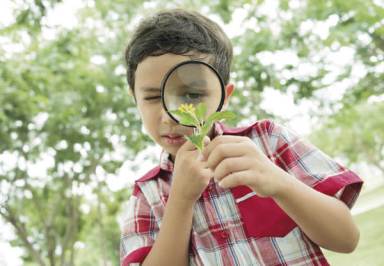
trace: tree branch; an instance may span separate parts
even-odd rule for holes
[[[31,255],[37,263],[41,266],[45,266],[44,260],[41,256],[33,246],[31,242],[28,239],[28,234],[24,223],[20,221],[21,220],[17,218],[17,216],[12,210],[10,206],[3,206],[4,212],[0,210],[0,215],[7,221],[13,225],[13,226],[16,230],[16,235],[20,238]]]

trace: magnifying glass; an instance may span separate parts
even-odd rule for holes
[[[191,126],[180,123],[180,117],[170,112],[176,110],[183,104],[196,106],[199,104],[203,104],[207,107],[206,116],[207,117],[215,112],[219,112],[223,105],[225,97],[224,82],[215,68],[209,64],[201,61],[193,60],[188,60],[180,63],[171,68],[167,73],[164,78],[161,85],[161,94],[163,106],[170,117],[176,122],[185,126]]]

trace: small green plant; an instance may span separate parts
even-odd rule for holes
[[[230,120],[235,118],[235,113],[228,111],[216,112],[210,115],[206,119],[207,106],[203,103],[199,103],[196,107],[192,104],[184,104],[180,105],[178,109],[170,112],[175,116],[178,117],[180,123],[187,126],[195,126],[194,134],[190,136],[183,136],[187,139],[193,143],[199,150],[199,151],[203,151],[204,145],[204,138],[209,132],[211,128],[216,121],[225,120]]]

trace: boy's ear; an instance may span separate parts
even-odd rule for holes
[[[228,83],[225,87],[225,97],[223,107],[222,109],[225,110],[227,108],[229,101],[229,99],[233,93],[235,88],[234,84],[230,83]]]

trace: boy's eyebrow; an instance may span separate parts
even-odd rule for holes
[[[190,86],[202,86],[207,84],[208,83],[204,80],[196,80],[194,81],[193,81],[188,84],[184,84],[179,88],[188,88]],[[142,87],[138,89],[145,92],[160,92],[160,88],[156,87]]]

